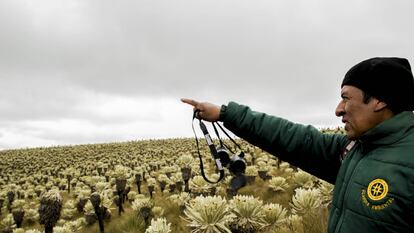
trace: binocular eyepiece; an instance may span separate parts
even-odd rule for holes
[[[244,160],[244,154],[245,153],[241,152],[238,154],[233,155],[227,151],[224,147],[218,147],[217,149],[217,153],[221,163],[223,167],[227,167],[230,171],[232,173],[235,175],[244,174],[246,169],[246,164]]]

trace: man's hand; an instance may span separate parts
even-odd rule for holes
[[[220,106],[211,103],[205,102],[198,102],[194,100],[190,99],[182,98],[181,101],[188,104],[193,106],[194,107],[194,111],[198,111],[196,115],[197,118],[212,122],[218,121],[219,120],[220,112]]]

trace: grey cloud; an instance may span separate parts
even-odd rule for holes
[[[269,81],[283,86],[288,89],[297,85],[288,81],[293,77],[301,78],[312,75],[312,82],[327,79],[322,73],[329,62],[345,53],[348,49],[355,51],[359,45],[363,47],[363,39],[367,33],[364,28],[355,27],[354,23],[360,23],[374,29],[368,34],[372,37],[386,35],[391,25],[385,24],[384,28],[375,27],[364,17],[367,7],[363,5],[359,10],[352,13],[357,17],[349,18],[350,7],[346,5],[335,6],[327,4],[326,9],[305,4],[309,9],[290,3],[246,5],[234,2],[217,3],[178,1],[173,3],[166,1],[146,3],[138,2],[119,3],[115,5],[106,2],[96,7],[91,0],[81,7],[87,30],[66,38],[45,31],[39,35],[35,31],[27,29],[28,38],[34,37],[38,40],[30,44],[30,39],[22,39],[28,43],[14,54],[28,55],[23,65],[31,64],[33,69],[44,69],[44,76],[51,76],[60,71],[74,84],[97,90],[132,95],[176,95],[190,88],[207,88],[211,86],[220,89],[219,82],[227,92],[236,82],[242,88],[251,86],[248,82],[239,81],[253,79],[266,84],[259,86],[257,95],[269,90]],[[304,78],[301,83],[310,84],[310,79]],[[343,66],[346,61],[338,59],[338,63]],[[372,11],[377,14],[382,12],[381,8],[376,10]],[[396,32],[407,34],[402,28]],[[345,24],[345,29],[334,24]],[[307,13],[301,16],[295,10]],[[353,40],[354,44],[348,43],[349,39]],[[61,26],[58,22],[53,27]],[[71,29],[76,32],[79,28]]]
[[[36,3],[8,0],[0,2],[0,80],[2,90],[0,94],[0,125],[8,124],[17,125],[28,120],[53,121],[68,119],[88,122],[92,125],[115,124],[117,128],[131,121],[157,121],[162,119],[159,112],[152,112],[146,115],[109,115],[88,109],[86,103],[93,104],[98,95],[132,98],[149,97],[153,99],[191,97],[220,103],[230,100],[261,106],[272,113],[285,115],[295,120],[318,124],[325,121],[332,125],[336,119],[333,112],[339,97],[340,83],[345,72],[353,65],[363,59],[374,56],[403,56],[414,62],[413,30],[409,30],[413,17],[409,10],[414,7],[414,1],[361,1],[355,0],[344,2],[321,1],[315,2],[305,1],[187,1],[183,0],[137,1],[66,1],[44,0]],[[44,132],[38,137],[51,136],[47,139],[71,140],[74,134],[61,135],[57,132]],[[23,124],[17,131],[27,133]],[[95,137],[92,133],[83,139]],[[103,140],[107,136],[95,135]],[[317,111],[324,114],[312,114]]]

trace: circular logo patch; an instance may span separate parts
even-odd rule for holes
[[[368,196],[371,200],[376,201],[383,199],[387,194],[388,192],[388,184],[382,179],[376,179],[369,183],[369,185],[367,191]]]

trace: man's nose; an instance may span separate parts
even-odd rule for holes
[[[343,116],[345,113],[343,101],[341,101],[337,106],[335,111],[335,115],[338,117]]]

